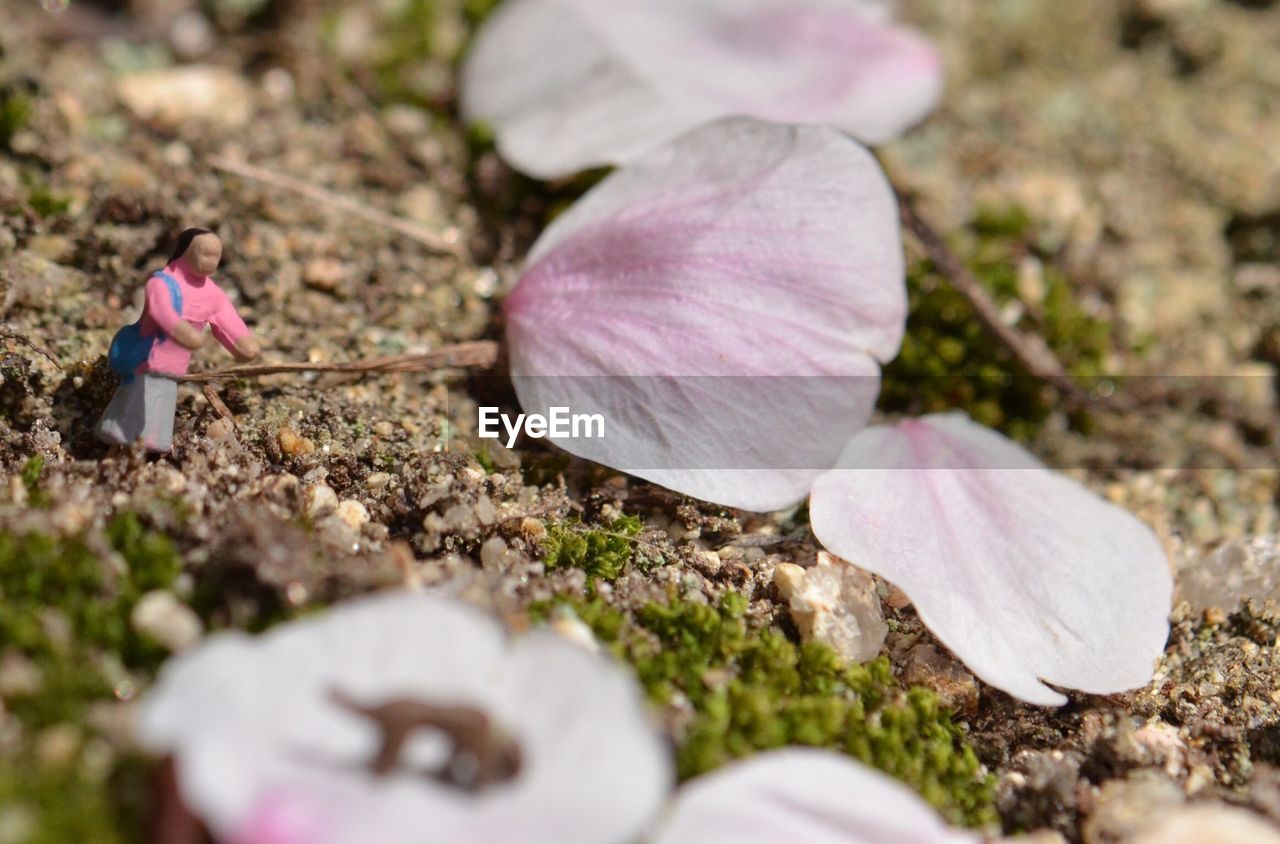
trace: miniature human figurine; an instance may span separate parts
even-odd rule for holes
[[[118,331],[109,354],[110,365],[121,376],[121,383],[95,429],[98,438],[112,445],[123,445],[141,438],[148,450],[161,452],[170,450],[176,409],[178,379],[186,374],[193,351],[205,344],[205,326],[210,326],[214,337],[239,361],[250,361],[259,355],[260,346],[224,292],[210,277],[220,262],[223,244],[213,232],[198,228],[184,230],[167,265],[148,279],[145,288],[145,304],[139,321]]]

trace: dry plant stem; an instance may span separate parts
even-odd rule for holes
[[[216,414],[220,417],[228,421],[234,429],[235,425],[234,416],[226,405],[222,400],[217,390],[212,383],[205,383],[202,388],[203,394]]]
[[[389,356],[342,363],[286,363],[243,366],[220,370],[190,374],[180,379],[187,382],[201,383],[240,378],[256,377],[285,373],[349,373],[353,374],[409,372],[422,372],[447,367],[463,367],[490,368],[498,357],[498,345],[492,341],[473,341],[444,347],[429,352]]]
[[[1072,379],[1053,353],[1040,337],[1019,331],[1001,318],[999,307],[981,283],[955,254],[943,238],[923,216],[913,195],[896,188],[903,224],[911,232],[943,278],[968,301],[982,326],[993,338],[1008,349],[1018,363],[1032,375],[1052,385],[1062,393],[1063,398],[1074,403],[1087,404],[1092,400]]]
[[[376,225],[390,229],[421,244],[434,251],[463,259],[467,258],[467,252],[460,238],[452,239],[421,226],[306,182],[257,166],[216,155],[208,160],[212,167],[228,173],[302,195],[322,204],[358,217]]]
[[[4,329],[0,329],[0,340],[10,340],[20,344],[50,361],[53,365],[60,369],[62,368],[58,360],[50,352],[36,344],[24,335]]]

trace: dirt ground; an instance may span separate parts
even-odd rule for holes
[[[517,619],[552,597],[583,594],[583,571],[544,565],[548,529],[639,516],[649,564],[633,566],[600,594],[624,614],[652,600],[717,601],[728,588],[747,595],[755,622],[796,635],[772,581],[779,562],[813,565],[818,549],[800,513],[758,516],[718,510],[534,445],[511,453],[474,439],[477,402],[515,406],[503,369],[386,376],[276,375],[219,386],[229,420],[193,385],[181,390],[174,452],[159,458],[135,451],[109,457],[90,431],[115,385],[103,359],[112,334],[136,313],[142,281],[188,224],[216,228],[227,246],[220,279],[275,361],[337,362],[503,336],[500,304],[541,225],[582,190],[582,184],[541,185],[514,174],[456,118],[456,61],[486,3],[452,0],[376,4],[283,0],[136,0],[130,3],[5,0],[0,27],[0,157],[0,555],[22,564],[21,537],[84,542],[94,587],[38,612],[30,638],[1,619],[34,590],[0,581],[0,667],[0,844],[61,840],[47,830],[77,828],[45,791],[73,782],[118,828],[94,826],[84,841],[132,841],[130,819],[143,815],[117,783],[146,778],[128,739],[128,710],[165,653],[117,654],[104,641],[134,643],[137,601],[123,598],[122,633],[94,638],[78,601],[129,594],[121,564],[153,538],[179,561],[166,586],[205,628],[255,628],[374,589],[404,584],[436,586]],[[1128,696],[1079,696],[1057,713],[1019,704],[948,662],[945,671],[909,673],[961,707],[955,721],[994,780],[995,833],[1039,832],[1071,841],[1121,842],[1182,803],[1235,804],[1280,827],[1280,712],[1275,368],[1280,348],[1280,4],[1253,0],[906,0],[902,14],[938,40],[946,60],[949,93],[935,117],[881,153],[896,182],[912,191],[961,252],[975,248],[974,221],[987,209],[1021,209],[1030,224],[1001,255],[1017,292],[1003,301],[1030,331],[1043,324],[1045,278],[1065,278],[1073,312],[1104,328],[1099,368],[1132,405],[1097,405],[1086,418],[1051,408],[1020,432],[1033,449],[1152,524],[1178,570],[1179,600],[1168,650],[1151,686]],[[419,239],[357,217],[342,207],[215,167],[220,160],[246,161],[412,223]],[[886,653],[900,678],[910,671],[913,646],[931,641],[908,606],[895,605]],[[52,682],[69,641],[99,645],[77,670],[95,674],[73,693]],[[212,344],[198,354],[197,368],[222,368],[232,361]],[[111,520],[125,513],[143,539],[118,538]],[[1072,364],[1070,336],[1054,346]]]

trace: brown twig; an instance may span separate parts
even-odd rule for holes
[[[54,355],[45,349],[39,346],[27,337],[19,333],[3,329],[0,329],[0,340],[11,340],[24,346],[47,359],[56,367],[60,369],[62,368],[60,363]]]
[[[912,233],[941,276],[968,301],[980,323],[991,337],[1008,349],[1020,366],[1033,376],[1053,385],[1068,399],[1084,403],[1092,401],[1089,395],[1074,381],[1048,346],[1039,336],[1022,332],[1002,319],[999,307],[986,289],[921,213],[914,194],[896,188],[904,227]]]
[[[489,368],[497,361],[498,347],[494,341],[474,341],[443,347],[426,353],[404,354],[340,363],[288,363],[242,366],[221,370],[189,374],[180,380],[198,383],[296,372],[345,373],[359,374],[368,373],[421,372],[447,367],[466,367]]]
[[[224,402],[212,383],[205,383],[202,387],[203,394],[216,414],[220,417],[228,421],[234,429],[235,425],[234,416]]]
[[[462,259],[467,258],[467,253],[459,232],[454,228],[442,234],[309,183],[261,167],[215,155],[208,162],[215,168],[248,179],[300,194],[325,205],[361,218],[369,222],[392,230],[421,244],[432,250]]]

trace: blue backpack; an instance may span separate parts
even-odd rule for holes
[[[154,344],[165,340],[165,336],[153,337],[144,337],[141,331],[141,316],[137,322],[122,327],[114,336],[108,351],[108,363],[110,368],[119,375],[123,384],[133,383],[135,372],[147,359]],[[183,309],[183,301],[181,291],[176,280],[167,273],[161,271],[154,274],[163,280],[168,288],[174,310],[181,316]]]

